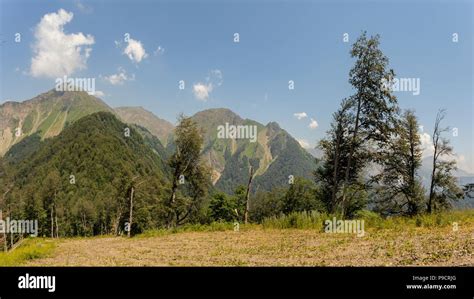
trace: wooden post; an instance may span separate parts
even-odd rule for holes
[[[130,200],[130,205],[129,222],[129,228],[127,233],[128,237],[131,237],[131,232],[133,216],[133,202],[134,188],[132,185],[131,189]]]
[[[251,165],[250,167],[250,175],[246,192],[246,205],[244,217],[244,223],[247,224],[248,222],[249,204],[249,195],[251,184],[253,177],[253,169]]]

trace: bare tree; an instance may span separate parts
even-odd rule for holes
[[[254,167],[250,166],[250,174],[248,183],[246,193],[246,204],[244,218],[244,223],[246,224],[248,223],[249,205],[249,201],[251,184],[253,179],[253,168]]]
[[[446,114],[445,109],[440,109],[437,114],[432,139],[434,149],[431,178],[430,191],[427,206],[427,212],[432,213],[435,209],[450,206],[450,200],[454,200],[460,198],[462,195],[462,190],[457,186],[454,178],[451,172],[456,169],[456,162],[453,160],[448,161],[446,158],[453,155],[453,149],[448,140],[441,135],[449,131],[449,127],[441,128],[440,125]]]

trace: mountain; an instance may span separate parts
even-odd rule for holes
[[[151,133],[159,139],[164,146],[168,143],[168,139],[172,133],[174,128],[173,124],[169,122],[158,117],[151,112],[141,107],[119,107],[114,109],[115,112],[123,122],[134,124],[141,126],[148,129]]]
[[[315,159],[289,134],[274,122],[264,125],[253,120],[242,118],[228,109],[209,109],[197,113],[192,117],[203,130],[204,134],[203,156],[212,168],[213,182],[217,188],[230,193],[239,185],[247,185],[250,167],[252,164],[255,175],[253,190],[269,190],[276,186],[288,184],[289,176],[310,178],[315,165]],[[8,102],[0,106],[0,134],[1,141],[0,156],[5,155],[6,161],[20,160],[36,151],[44,141],[59,134],[80,119],[95,112],[104,111],[112,113],[140,134],[145,144],[165,162],[173,152],[173,125],[141,107],[121,107],[112,109],[99,99],[84,92],[59,92],[52,90],[22,103]],[[256,128],[254,140],[244,139],[218,138],[218,127],[227,126],[248,126],[248,128]],[[15,136],[17,128],[21,129],[21,136]]]
[[[49,227],[50,208],[58,214],[60,230],[67,235],[109,233],[117,229],[117,225],[125,220],[127,200],[132,182],[137,182],[138,190],[135,195],[137,224],[146,227],[154,218],[148,207],[159,206],[158,199],[163,198],[165,187],[168,183],[168,173],[163,160],[147,143],[138,130],[118,120],[113,114],[106,112],[97,112],[82,118],[65,128],[59,135],[45,140],[36,145],[37,150],[25,153],[22,143],[33,142],[29,138],[39,139],[33,135],[24,139],[11,149],[5,157],[17,156],[17,159],[2,159],[13,187],[10,193],[16,208],[26,210],[17,212],[31,213],[32,219],[39,219],[43,234]],[[76,227],[72,223],[79,218],[84,225]],[[131,129],[126,135],[126,128]]]
[[[429,188],[431,180],[432,165],[433,157],[434,156],[429,156],[422,159],[422,164],[418,173],[420,176],[425,187],[425,188]],[[458,168],[454,172],[453,170],[453,175],[459,179],[462,178],[474,177],[474,174],[468,173],[468,172]],[[460,184],[465,184],[465,183],[460,181]]]
[[[421,178],[423,184],[428,193],[431,181],[432,164],[433,156],[429,156],[424,158],[423,158],[421,167],[418,172],[418,174]],[[452,174],[457,178],[459,186],[462,187],[466,185],[474,182],[474,174],[471,174],[461,169],[456,169]],[[458,201],[452,202],[453,206],[458,209],[470,208],[474,208],[474,198],[470,198],[467,196],[465,196],[464,199]]]
[[[253,191],[260,190],[270,190],[276,186],[287,185],[290,175],[310,178],[312,172],[316,165],[314,159],[299,144],[294,138],[274,122],[264,125],[249,119],[244,119],[228,109],[221,108],[217,109],[210,109],[199,112],[192,116],[193,120],[204,130],[204,141],[203,156],[210,165],[213,171],[213,182],[217,188],[231,194],[237,186],[247,184],[249,177],[250,166],[252,166],[255,174],[253,185]],[[255,127],[255,135],[250,138],[242,138],[238,139],[224,138],[218,134],[220,129],[227,127],[246,128],[251,133]]]
[[[324,155],[324,153],[321,149],[316,146],[317,147],[311,148],[305,148],[308,153],[315,158],[320,159],[322,159]]]
[[[140,107],[121,107],[113,109],[100,99],[81,91],[63,92],[52,90],[24,102],[6,102],[0,106],[0,156],[4,155],[11,148],[27,137],[35,136],[27,141],[29,149],[35,143],[57,135],[66,127],[83,117],[101,111],[105,111],[115,114],[125,123],[134,124],[136,128],[149,142],[153,142],[151,136],[155,136],[163,144],[167,145],[167,140],[174,127],[171,123],[157,117],[150,112]],[[154,142],[160,153],[164,153],[158,144]],[[18,148],[12,154],[17,152]]]
[[[32,99],[22,102],[7,102],[0,105],[0,156],[3,156],[12,146],[28,136],[36,134],[42,139],[58,135],[64,128],[81,118],[94,112],[103,111],[114,112],[103,101],[98,98],[89,95],[85,92],[63,92],[51,90]]]

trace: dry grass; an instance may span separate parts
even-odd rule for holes
[[[457,232],[451,226],[430,228],[424,227],[411,227],[404,229],[368,229],[364,238],[346,234],[327,234],[315,229],[264,229],[260,226],[255,226],[236,232],[231,230],[223,231],[182,232],[146,237],[128,239],[120,237],[105,237],[64,239],[57,241],[53,255],[29,261],[26,265],[33,266],[390,266],[420,265],[453,266],[473,266],[474,223],[470,222],[460,226]]]

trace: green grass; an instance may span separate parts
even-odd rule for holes
[[[28,134],[32,131],[33,127],[34,118],[34,114],[36,114],[36,110],[33,110],[35,111],[29,113],[25,119],[23,125],[22,130],[24,134]]]
[[[474,224],[474,210],[453,211],[431,214],[423,214],[412,217],[396,217],[384,218],[377,214],[366,210],[357,213],[357,219],[363,219],[365,222],[365,228],[369,230],[388,230],[401,231],[414,228],[434,228],[451,227],[456,222],[460,227]],[[341,219],[336,215],[330,215],[312,211],[310,212],[292,213],[288,215],[281,215],[277,217],[266,218],[261,224],[239,224],[239,231],[245,231],[255,229],[311,229],[321,231],[324,229],[324,221],[331,218]],[[19,247],[9,252],[0,252],[0,266],[16,266],[25,264],[30,260],[49,256],[53,251],[57,241],[45,238],[31,238],[25,240]],[[214,222],[210,224],[189,224],[170,229],[157,229],[149,230],[134,237],[141,238],[156,237],[178,233],[189,232],[214,232],[234,230],[234,223],[230,222]],[[76,237],[72,238],[60,239],[59,242],[64,240],[83,239],[90,239],[90,237]],[[94,238],[105,238],[111,236],[95,236]]]
[[[24,264],[28,261],[34,259],[46,257],[51,254],[54,248],[54,241],[49,239],[41,238],[31,238],[24,241],[20,246],[15,249],[8,252],[0,252],[0,266],[16,266]]]
[[[213,222],[209,224],[187,224],[180,226],[176,228],[166,229],[156,229],[148,230],[136,236],[137,237],[150,237],[161,236],[175,233],[188,232],[208,232],[223,231],[234,230],[234,223],[230,222]],[[258,227],[258,224],[244,224],[240,223],[239,226],[240,231]]]
[[[359,211],[355,219],[364,220],[366,229],[392,229],[403,230],[407,228],[423,227],[427,228],[436,227],[443,227],[452,226],[456,222],[460,226],[463,224],[474,223],[474,210],[470,210],[448,211],[431,214],[421,214],[413,217],[399,216],[385,218],[376,213],[365,210]],[[324,227],[324,221],[335,217],[338,221],[342,218],[337,215],[330,215],[313,211],[307,212],[291,213],[287,215],[274,216],[263,220],[262,225],[264,228],[287,229],[313,229],[322,230]]]
[[[429,228],[453,226],[453,223],[458,223],[459,226],[469,223],[474,223],[474,209],[469,210],[459,210],[447,211],[430,214],[422,214],[411,217],[398,216],[394,217],[384,218],[374,212],[366,211],[360,211],[357,218],[364,219],[366,228],[385,229],[398,229],[402,230],[406,228],[422,227]]]
[[[321,230],[323,229],[324,221],[328,219],[332,219],[332,216],[322,213],[315,211],[309,211],[307,212],[294,212],[287,215],[283,215],[271,217],[264,219],[262,223],[263,228],[284,229],[288,229],[292,228],[297,229],[314,229]]]
[[[459,227],[463,224],[474,223],[474,210],[448,211],[431,214],[421,214],[413,217],[399,216],[385,218],[374,212],[363,210],[357,213],[356,219],[364,220],[365,229],[382,229],[403,230],[409,228],[423,227],[428,228],[453,226],[453,223],[457,222]],[[305,212],[294,212],[287,215],[282,215],[265,218],[261,224],[240,224],[240,230],[260,227],[266,229],[311,229],[323,231],[325,220],[332,220],[334,216],[338,220],[342,219],[339,215],[322,213],[315,211],[309,211]],[[210,224],[187,224],[179,227],[170,229],[155,229],[146,231],[137,237],[151,237],[183,232],[205,232],[234,230],[234,223],[214,222]]]

